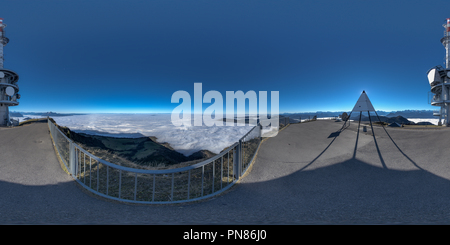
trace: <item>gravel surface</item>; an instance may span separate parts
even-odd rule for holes
[[[251,172],[240,182],[222,195],[200,202],[172,205],[133,205],[109,201],[92,195],[83,190],[62,170],[56,157],[46,123],[38,123],[16,128],[0,128],[0,188],[2,195],[0,199],[0,224],[450,224],[450,172],[449,155],[446,150],[450,136],[450,129],[444,128],[437,130],[414,130],[374,127],[375,138],[369,125],[367,132],[358,131],[355,122],[338,134],[343,122],[318,121],[301,124],[293,124],[281,131],[278,135],[263,142]]]

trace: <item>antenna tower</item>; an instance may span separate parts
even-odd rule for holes
[[[5,45],[9,43],[9,39],[5,35],[4,30],[6,26],[3,22],[3,18],[0,18],[0,126],[11,126],[13,122],[9,116],[9,106],[15,106],[19,105],[18,99],[20,99],[19,88],[17,84],[19,78],[17,73],[13,71],[8,69],[4,69],[3,64],[4,64],[3,49]]]
[[[450,18],[447,18],[446,24],[443,24],[444,29],[444,35],[440,40],[446,50],[445,63],[445,69],[441,66],[437,66],[432,68],[427,72],[427,76],[431,87],[431,93],[433,93],[433,97],[431,99],[431,105],[440,107],[440,109],[433,112],[433,116],[439,116],[439,120],[438,125],[446,126],[450,126],[449,117],[450,93],[450,40]]]

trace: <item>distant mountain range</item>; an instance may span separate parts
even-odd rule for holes
[[[406,118],[436,118],[436,116],[433,116],[433,111],[431,110],[406,110],[404,111],[400,111],[392,112],[386,115],[388,117],[393,117],[402,116]]]
[[[11,111],[10,113],[10,117],[23,117],[23,115],[27,115],[44,116],[42,117],[51,116],[67,116],[80,115],[84,115],[86,114],[68,113],[63,113],[47,112],[21,112]]]
[[[385,111],[376,111],[379,116],[394,117],[401,116],[405,118],[437,118],[433,114],[433,110],[405,110],[401,111],[393,111],[389,112]],[[286,113],[280,114],[280,117],[284,117],[297,118],[307,119],[308,117],[312,118],[316,115],[318,118],[325,117],[337,117],[344,112],[350,115],[350,111],[340,111],[334,112],[326,111],[328,112],[320,111],[315,112],[292,113]],[[352,114],[352,120],[354,115],[355,113]],[[363,113],[363,115],[367,115],[367,113]],[[359,118],[359,113],[357,115]]]
[[[436,118],[436,116],[433,116],[433,110],[404,110],[402,111],[393,111],[389,112],[385,111],[376,111],[379,116],[394,117],[401,116],[405,118]],[[303,119],[312,118],[316,115],[318,118],[327,117],[337,117],[344,112],[350,115],[350,111],[338,111],[334,112],[326,111],[327,112],[321,111],[313,112],[289,113],[284,113],[280,114],[280,118],[288,117],[291,119]],[[11,117],[23,117],[23,115],[33,115],[46,117],[47,116],[65,116],[82,115],[86,115],[79,113],[66,113],[44,112],[23,112],[11,111],[10,114]],[[354,114],[351,118],[353,119]],[[357,115],[359,118],[359,113]],[[367,113],[362,113],[365,114],[367,115]]]
[[[23,115],[19,112],[10,112],[9,115],[10,113],[10,117],[23,117]]]
[[[410,125],[432,125],[432,123],[430,122],[419,122],[417,123],[413,122],[402,116],[390,117],[385,116],[381,116],[377,117],[376,115],[372,115],[370,116],[370,120],[368,116],[361,115],[361,121],[366,121],[364,122],[371,121],[374,123],[381,121],[390,124],[395,122],[401,125],[401,124]],[[359,112],[358,114],[354,116],[353,114],[351,117],[351,119],[356,121],[359,120]]]

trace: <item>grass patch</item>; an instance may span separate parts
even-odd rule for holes
[[[446,127],[435,125],[403,125],[402,129],[403,128],[410,129],[437,129],[444,128]]]
[[[47,121],[46,117],[45,119],[39,118],[41,119],[31,119],[24,121],[20,122],[19,125],[20,126],[30,125],[30,124],[38,122],[42,123],[47,122]]]

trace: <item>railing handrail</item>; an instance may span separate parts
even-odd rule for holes
[[[89,191],[98,195],[111,199],[125,202],[151,204],[176,203],[195,201],[214,196],[227,190],[238,181],[249,168],[253,162],[262,140],[260,124],[256,125],[252,129],[236,142],[218,154],[213,157],[192,165],[180,168],[157,170],[147,170],[121,166],[104,160],[94,155],[81,147],[68,137],[58,128],[57,124],[52,122],[48,116],[48,124],[54,145],[60,159],[66,167],[69,173],[75,180],[78,183]],[[146,193],[151,193],[151,199],[137,200],[138,186],[138,173],[141,177],[153,175],[153,189]],[[131,192],[134,197],[131,199],[121,197],[122,189],[122,173],[134,173],[134,190],[129,189],[126,191],[128,198]],[[155,185],[159,185],[155,181],[156,176],[169,177],[171,176],[171,186],[163,180],[159,179],[160,183],[164,183],[168,189],[163,188],[161,193],[165,193],[169,199],[168,201],[155,200]],[[187,185],[181,189],[187,188],[187,193],[181,194],[184,198],[174,200],[175,191],[180,189],[180,185],[175,186],[175,173],[180,173]],[[99,186],[100,180],[99,169],[100,165],[106,166],[106,181],[103,174],[103,186],[106,182],[106,193],[99,191]],[[256,148],[247,148],[249,134],[256,129],[260,129],[251,139],[255,138],[259,139]],[[97,162],[95,178],[97,183],[96,191],[92,186],[91,179],[93,172],[91,172],[92,160]],[[61,134],[65,140],[68,144],[68,150],[61,152],[58,138]],[[119,175],[119,183],[115,182],[109,183],[111,168]],[[191,184],[191,180],[197,183],[197,187],[201,179],[201,189],[192,189],[195,184]],[[118,185],[118,190],[111,187],[112,194],[108,194],[109,186]],[[201,171],[194,174],[192,170],[201,168]],[[89,185],[86,181],[86,176],[89,176]],[[223,187],[224,177],[226,177],[226,183]],[[225,157],[228,159],[226,163],[224,161]]]
[[[236,142],[226,150],[218,154],[211,158],[209,158],[199,163],[198,163],[188,166],[180,168],[171,169],[157,170],[151,170],[139,169],[118,165],[104,160],[92,154],[81,147],[75,143],[73,143],[76,148],[77,148],[85,154],[93,159],[98,161],[110,167],[116,168],[117,169],[135,173],[146,174],[165,174],[176,173],[190,170],[194,169],[199,168],[221,157],[227,153],[237,145],[240,143]]]
[[[148,174],[165,174],[181,172],[199,168],[221,157],[227,153],[240,143],[236,142],[225,150],[211,158],[209,158],[199,163],[194,164],[186,167],[172,169],[156,170],[148,170],[132,168],[118,165],[104,160],[96,156],[84,149],[69,138],[63,133],[61,131],[55,124],[53,124],[60,133],[70,142],[77,148],[85,154],[98,161],[104,164],[114,168],[135,173]],[[245,135],[239,140],[241,140],[244,138],[257,127],[260,125],[256,125]],[[52,123],[54,122],[49,121]]]
[[[48,122],[52,123],[54,125],[58,132],[60,132],[63,137],[70,142],[74,143],[73,140],[72,140],[65,135],[58,127],[58,126],[48,119]]]
[[[256,127],[260,127],[260,124],[259,123],[256,125],[250,130],[242,137],[239,139],[242,140],[243,139],[251,133]]]

